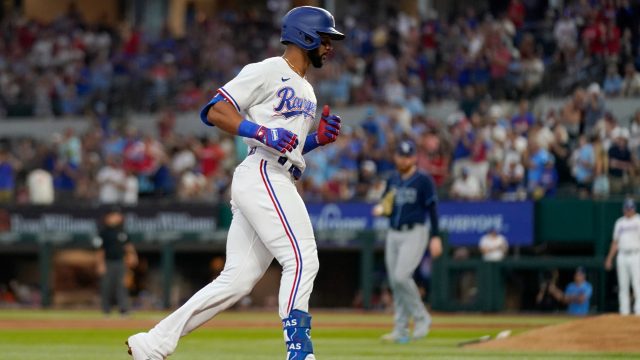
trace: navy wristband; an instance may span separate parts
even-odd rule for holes
[[[257,134],[261,126],[253,122],[244,119],[240,124],[238,128],[238,135],[244,137],[251,138],[255,138],[256,134]]]

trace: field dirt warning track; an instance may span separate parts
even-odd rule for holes
[[[572,351],[581,352],[585,351],[608,352],[640,352],[640,316],[601,315],[572,321],[556,325],[548,326],[531,330],[510,338],[495,340],[479,344],[467,346],[474,349],[545,351]]]

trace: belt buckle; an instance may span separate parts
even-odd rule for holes
[[[291,166],[288,170],[294,178],[295,180],[299,180],[302,174],[302,172],[297,166],[293,165],[291,165]]]
[[[296,166],[292,164],[288,169],[288,172],[293,176],[295,180],[299,180],[302,174],[302,171]],[[284,166],[289,159],[285,156],[280,156],[277,161],[280,165]]]

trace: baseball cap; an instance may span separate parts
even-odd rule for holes
[[[396,151],[397,154],[403,156],[410,156],[414,155],[416,151],[416,147],[414,142],[410,140],[402,140],[398,145]]]
[[[107,215],[115,213],[122,213],[122,210],[120,206],[118,205],[110,205],[104,209],[104,214]]]
[[[628,198],[624,200],[623,207],[624,210],[628,210],[632,209],[635,210],[635,203],[633,199],[629,198]]]
[[[586,274],[586,271],[584,267],[582,266],[578,266],[576,269],[576,273],[579,273]]]

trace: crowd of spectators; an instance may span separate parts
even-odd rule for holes
[[[570,1],[561,7],[538,4],[531,8],[519,0],[511,0],[507,7],[480,14],[471,8],[451,16],[431,15],[422,21],[393,10],[385,14],[385,22],[361,15],[367,4],[358,2],[339,20],[348,38],[336,47],[333,61],[307,76],[317,91],[318,102],[341,106],[371,104],[365,118],[347,122],[336,144],[307,155],[307,170],[299,185],[306,200],[338,201],[355,199],[375,201],[384,187],[383,180],[393,166],[390,155],[398,139],[413,138],[419,144],[418,166],[433,175],[442,196],[461,200],[542,198],[564,191],[584,197],[626,194],[639,188],[636,177],[640,152],[640,112],[629,122],[614,118],[606,103],[611,97],[640,95],[639,8],[628,1]],[[14,16],[2,20],[3,37],[0,43],[0,112],[5,116],[86,116],[93,125],[82,135],[69,129],[44,143],[28,138],[7,138],[0,150],[0,202],[46,203],[71,197],[88,201],[133,203],[147,197],[190,200],[218,200],[226,197],[232,169],[246,154],[246,148],[239,140],[214,130],[197,137],[175,135],[175,112],[198,110],[215,89],[234,76],[244,64],[281,53],[278,25],[255,13],[220,12],[214,19],[193,18],[184,37],[175,37],[166,29],[151,35],[132,25],[110,26],[105,22],[88,25],[72,6],[67,13],[48,25]],[[158,136],[140,133],[120,119],[132,112],[151,112],[156,118]],[[428,104],[442,100],[457,100],[460,109],[445,118],[430,118],[425,111]],[[534,113],[532,102],[538,94],[563,96],[565,103],[544,113]]]

